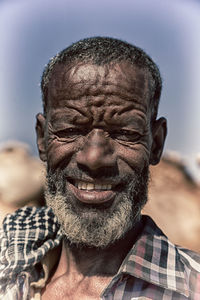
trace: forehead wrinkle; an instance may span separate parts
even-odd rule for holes
[[[66,120],[72,123],[76,123],[77,121],[78,120],[83,121],[84,120],[91,121],[92,117],[88,110],[83,107],[77,107],[73,105],[67,105],[64,109],[62,105],[60,109],[59,108],[55,110],[51,113],[51,120],[54,121],[58,121],[56,120],[63,121],[61,120],[66,121]]]
[[[122,118],[126,118],[127,114],[134,111],[137,112],[138,115],[143,114],[143,115],[147,113],[146,106],[140,102],[132,101],[128,100],[122,101],[122,99],[117,97],[108,98],[104,95],[97,97],[87,97],[85,96],[81,99],[76,99],[80,101],[68,100],[63,100],[59,102],[56,109],[54,109],[52,115],[53,119],[60,118],[62,117],[63,120],[67,119],[71,122],[77,122],[78,119],[80,119],[80,122],[91,123],[95,120],[98,121],[103,121],[104,118],[106,123],[112,123],[113,118],[119,118],[122,114]],[[111,121],[107,121],[110,117]],[[61,107],[59,110],[59,103]]]
[[[105,105],[103,106],[98,106],[100,107],[93,105],[91,105],[90,108],[91,115],[93,116],[93,126],[100,125],[100,123],[104,122],[105,120],[105,116],[104,116],[106,111],[106,107]]]
[[[131,128],[131,125],[134,125],[133,127],[135,127],[135,125],[133,124],[137,124],[139,129],[140,126],[141,127],[142,127],[148,123],[148,118],[146,112],[144,112],[140,109],[134,108],[136,107],[131,107],[131,109],[124,110],[122,106],[122,108],[121,110],[118,108],[114,107],[112,108],[111,106],[111,109],[106,111],[105,116],[105,122],[109,125],[119,125],[119,123],[123,126],[129,125]]]
[[[80,63],[72,68],[68,68],[64,65],[62,65],[62,69],[58,68],[62,75],[57,74],[58,76],[52,80],[52,87],[53,87],[55,96],[60,97],[66,96],[69,98],[76,100],[76,99],[85,95],[99,95],[102,91],[106,94],[114,94],[114,90],[118,89],[117,93],[124,97],[123,93],[130,98],[132,98],[130,94],[134,94],[142,98],[144,97],[145,91],[150,86],[147,86],[147,76],[146,72],[141,72],[142,70],[132,66],[127,69],[125,64],[117,64],[110,66],[106,65],[102,66],[98,66],[90,64],[80,64]]]
[[[109,105],[119,106],[123,105],[122,112],[127,110],[128,111],[126,102],[132,102],[131,106],[134,108],[146,113],[149,109],[149,85],[148,87],[149,80],[147,80],[147,74],[136,68],[129,67],[127,71],[126,66],[119,64],[121,65],[110,69],[106,66],[101,67],[101,73],[99,66],[91,65],[88,70],[89,74],[85,70],[87,71],[88,66],[83,65],[80,70],[80,65],[70,69],[64,69],[61,77],[60,84],[55,84],[51,89],[51,103],[54,108],[60,107],[64,108],[65,107],[74,109],[84,116],[91,119],[92,118],[91,105],[105,107],[106,103]],[[102,119],[103,114],[101,112],[101,117],[99,114],[99,119]],[[57,79],[59,82],[59,74]],[[79,76],[75,75],[79,74]]]
[[[72,100],[76,101],[86,97],[95,96],[104,97],[112,97],[116,96],[116,99],[120,97],[120,100],[133,101],[136,103],[141,104],[141,98],[147,98],[145,97],[145,93],[146,92],[142,93],[140,91],[133,87],[132,89],[124,89],[124,86],[120,85],[117,86],[117,91],[115,85],[110,85],[110,84],[102,86],[98,86],[100,87],[90,85],[90,84],[82,86],[81,84],[77,84],[77,87],[70,90],[68,88],[62,89],[57,88],[52,98],[57,100],[60,101],[64,101],[64,100],[68,101]],[[143,91],[145,90],[144,88]]]

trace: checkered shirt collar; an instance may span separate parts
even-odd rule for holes
[[[62,234],[59,228],[56,218],[50,208],[43,207],[39,209],[27,207],[17,211],[16,213],[7,217],[4,222],[4,229],[0,234],[0,290],[5,288],[10,291],[9,281],[12,285],[16,280],[16,275],[26,270],[32,272],[32,280],[38,280],[42,274],[38,274],[34,268],[50,250],[59,245],[62,239]],[[187,283],[183,258],[183,254],[180,249],[175,247],[149,217],[143,215],[142,222],[144,225],[143,231],[131,250],[126,257],[120,268],[118,273],[113,279],[107,288],[105,292],[113,288],[113,283],[123,275],[132,276],[166,289],[180,293],[187,297],[189,294],[189,287]],[[11,299],[19,299],[15,297]],[[13,285],[13,290],[16,288]]]
[[[184,272],[184,268],[181,262],[180,256],[177,249],[167,238],[163,233],[156,225],[151,218],[147,216],[143,216],[142,218],[145,225],[142,234],[129,253],[126,257],[119,270],[118,275],[124,273],[138,278],[163,288],[178,292],[186,296],[186,298],[189,294],[188,286],[185,277]]]

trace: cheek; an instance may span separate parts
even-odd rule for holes
[[[140,144],[134,146],[130,148],[129,147],[125,147],[119,146],[118,149],[118,157],[119,169],[122,169],[127,172],[133,173],[131,172],[136,171],[140,173],[144,168],[145,167],[149,165],[150,152],[147,147],[144,147],[144,146]]]
[[[73,154],[76,152],[76,143],[73,142],[69,143],[62,142],[55,140],[54,140],[48,144],[47,149],[47,157],[48,167],[52,170],[54,170],[59,167],[62,169],[66,167],[71,159],[72,159]]]

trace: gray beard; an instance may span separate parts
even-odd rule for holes
[[[125,178],[129,183],[126,189],[117,194],[116,198],[110,207],[98,206],[100,207],[79,203],[79,202],[70,191],[65,188],[66,178],[64,171],[60,170],[54,173],[48,172],[47,179],[45,195],[47,205],[51,207],[56,215],[61,226],[61,228],[67,242],[78,247],[86,247],[105,248],[124,237],[125,233],[132,229],[139,220],[142,207],[144,206],[147,200],[148,177],[149,171],[147,167],[139,174],[133,174],[133,177]]]

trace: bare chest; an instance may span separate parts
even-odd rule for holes
[[[69,279],[64,276],[63,276],[50,283],[49,283],[43,291],[42,294],[42,300],[53,300],[51,299],[60,300],[95,300],[99,300],[101,295],[103,291],[109,283],[111,279],[112,278],[98,278],[96,277],[92,278],[88,278],[81,280],[78,281]]]

